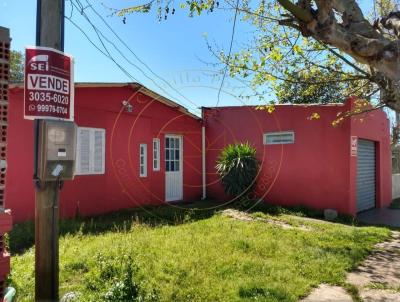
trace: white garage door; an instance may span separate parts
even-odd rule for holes
[[[358,139],[358,148],[357,171],[357,212],[359,212],[370,209],[375,207],[376,195],[376,166],[375,143],[372,141]]]

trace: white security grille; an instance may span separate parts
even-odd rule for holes
[[[159,171],[160,169],[160,141],[158,138],[154,138],[153,141],[153,170],[155,171]]]
[[[140,172],[139,170],[140,177],[147,177],[147,144],[140,144],[140,166],[139,164]]]
[[[78,175],[105,174],[105,129],[90,128],[78,127],[77,144],[77,157],[76,174]]]

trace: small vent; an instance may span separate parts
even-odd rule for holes
[[[294,132],[292,131],[285,131],[287,132],[283,132],[265,133],[264,136],[264,142],[263,140],[264,145],[284,144],[293,144],[294,142]]]

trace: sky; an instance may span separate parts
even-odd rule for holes
[[[75,66],[75,82],[128,82],[137,81],[165,96],[183,105],[193,112],[198,114],[200,106],[215,106],[222,77],[217,73],[219,69],[207,63],[217,62],[207,47],[207,40],[227,50],[229,46],[233,22],[233,12],[219,10],[215,13],[205,14],[199,17],[190,18],[187,11],[177,7],[176,12],[166,20],[159,22],[155,13],[127,15],[125,25],[121,17],[113,16],[107,7],[123,8],[139,1],[106,0],[104,1],[88,0],[98,12],[134,53],[130,52],[113,34],[91,8],[86,8],[84,11],[92,22],[109,40],[113,42],[128,60],[124,59],[111,43],[104,42],[115,60],[129,72],[129,77],[111,60],[99,52],[69,20],[65,20],[65,52],[74,56]],[[12,38],[11,49],[23,51],[25,46],[35,44],[36,10],[36,0],[0,0],[0,26],[9,27]],[[227,79],[221,94],[219,105],[242,105],[241,101],[236,96],[244,89],[242,84],[234,80]],[[71,18],[97,45],[101,46],[93,28],[75,7],[71,12],[71,1],[66,1],[66,16]],[[234,49],[251,37],[250,28],[238,21],[235,33]],[[81,0],[84,5],[87,0]]]
[[[253,104],[260,103],[257,99],[242,100],[236,96],[240,94],[251,94],[250,90],[237,80],[228,77],[225,82],[218,102],[218,93],[223,77],[217,72],[222,69],[209,64],[217,61],[207,47],[207,40],[212,44],[228,51],[231,38],[234,12],[220,9],[212,13],[190,18],[187,10],[179,9],[179,3],[185,1],[177,1],[176,13],[159,23],[155,11],[144,14],[138,13],[127,15],[125,25],[121,17],[111,15],[108,7],[119,8],[127,7],[144,2],[137,0],[72,0],[66,0],[66,14],[98,47],[102,47],[91,24],[83,17],[80,10],[70,8],[79,1],[85,5],[90,3],[129,48],[126,48],[95,13],[89,6],[84,11],[91,21],[113,45],[103,40],[113,59],[126,70],[129,75],[125,73],[111,60],[96,49],[81,32],[69,20],[65,20],[65,52],[73,56],[75,63],[75,82],[138,82],[155,91],[181,104],[196,114],[200,113],[199,107],[204,106]],[[12,50],[24,51],[25,46],[35,44],[36,12],[36,0],[0,0],[0,26],[9,27],[12,38]],[[237,22],[233,47],[233,51],[238,50],[242,44],[248,42],[253,36],[252,29],[245,22]],[[371,10],[371,1],[363,0],[359,2],[365,11]],[[270,98],[274,98],[272,92]]]

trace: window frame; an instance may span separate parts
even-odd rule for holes
[[[152,147],[152,161],[153,171],[160,171],[161,164],[160,163],[160,154],[161,150],[160,145],[160,139],[158,138],[153,138]]]
[[[105,146],[106,136],[106,129],[102,128],[86,127],[77,127],[76,144],[77,148],[76,157],[75,171],[75,175],[81,176],[90,175],[104,175],[106,171],[105,170],[105,165],[106,155],[105,157],[106,150]],[[80,153],[81,147],[80,134],[80,130],[89,130],[89,172],[83,172],[78,170],[80,167]],[[94,154],[95,150],[94,145],[94,139],[95,131],[101,132],[102,136],[102,164],[101,171],[94,171],[94,159],[95,155]]]
[[[165,147],[164,145],[165,152],[165,156],[164,160],[165,164],[165,172],[181,172],[183,169],[183,138],[182,136],[174,135],[167,135],[165,138]],[[176,140],[177,140],[179,144],[179,145],[178,149],[176,146]],[[179,154],[175,152],[179,150]],[[168,142],[167,144],[167,140],[172,140]],[[173,142],[171,145],[171,141]]]
[[[271,132],[267,132],[263,134],[263,145],[279,145],[290,144],[294,144],[295,142],[295,133],[292,129],[291,131],[285,131]],[[291,135],[292,139],[291,141],[283,142],[268,142],[268,137],[271,136],[277,136],[280,135]]]
[[[147,177],[147,144],[143,143],[142,142],[139,146],[139,176],[143,178],[146,177]],[[142,156],[143,158],[143,165],[142,162]],[[143,174],[142,171],[142,166],[143,168]],[[143,154],[142,152],[143,149]]]

